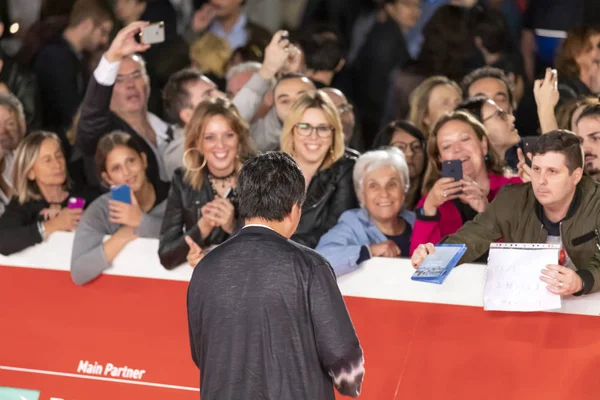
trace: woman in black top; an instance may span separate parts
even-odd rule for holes
[[[253,154],[248,132],[248,125],[243,119],[236,108],[229,100],[217,98],[203,101],[195,110],[191,120],[186,126],[183,167],[175,171],[160,236],[159,255],[162,264],[166,269],[171,269],[184,263],[188,252],[199,247],[206,250],[225,241],[239,226],[236,213],[237,201],[237,174],[244,160]],[[200,260],[196,257],[189,257],[188,262],[194,266]]]
[[[351,150],[345,150],[343,130],[337,109],[327,94],[320,90],[305,93],[297,100],[285,122],[281,136],[281,150],[291,155],[300,167],[304,175],[307,189],[305,202],[302,207],[302,216],[292,240],[312,248],[316,247],[320,237],[336,224],[339,217],[346,210],[358,207],[352,179],[352,173],[358,154]]]
[[[67,205],[71,198],[83,198],[86,202],[90,200],[88,195],[79,190],[70,188],[67,172],[65,159],[58,136],[54,133],[39,131],[26,136],[19,145],[15,153],[13,169],[15,195],[0,218],[0,254],[7,255],[18,252],[26,248],[41,242],[55,232],[60,231],[71,231],[75,229],[82,214],[82,208],[68,209]]]

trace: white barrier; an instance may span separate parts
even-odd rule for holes
[[[410,278],[414,270],[407,259],[375,258],[366,262],[356,271],[338,278],[338,284],[344,296],[349,296],[393,300],[460,305],[482,307],[485,270],[485,264],[464,264],[453,270],[442,285],[438,285],[412,281]],[[161,265],[157,254],[158,239],[137,239],[127,245],[115,259],[111,267],[103,273],[114,275],[183,281],[189,281],[193,269],[186,264],[172,270],[167,270]],[[47,241],[10,256],[0,256],[0,265],[69,271],[74,233],[59,232],[52,235]],[[600,292],[578,298],[572,297],[564,298],[562,309],[554,312],[600,316]]]

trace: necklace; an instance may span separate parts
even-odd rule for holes
[[[225,189],[227,187],[232,187],[231,182],[233,179],[236,173],[235,169],[234,171],[226,176],[222,177],[218,177],[209,172],[209,179],[213,185],[213,186],[217,186],[221,189]]]

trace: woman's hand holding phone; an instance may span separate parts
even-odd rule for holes
[[[132,190],[130,196],[131,204],[116,200],[109,200],[109,214],[110,222],[134,228],[138,228],[141,223],[143,217],[143,213]]]

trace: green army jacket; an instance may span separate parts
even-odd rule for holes
[[[468,222],[456,233],[445,238],[444,243],[463,243],[467,245],[467,250],[461,259],[462,263],[473,262],[485,254],[489,249],[490,244],[501,239],[505,242],[526,243],[545,243],[548,235],[542,223],[542,207],[535,197],[530,183],[524,184],[506,185],[484,212],[477,215],[472,221]],[[600,186],[585,175],[577,186],[576,192],[566,217],[560,223],[561,238],[565,250],[573,262],[584,283],[583,295],[600,289],[600,239],[598,235],[600,228]]]

